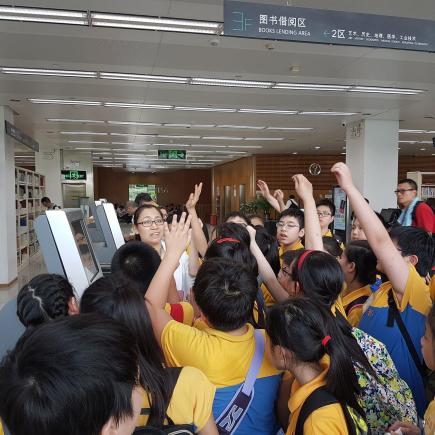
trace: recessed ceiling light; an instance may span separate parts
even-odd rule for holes
[[[299,153],[297,152],[292,152],[293,155],[297,155]]]
[[[420,148],[420,151],[426,151],[426,148]]]
[[[316,151],[317,150],[321,148],[320,146],[315,146]]]
[[[346,152],[341,152],[342,155],[346,155]]]

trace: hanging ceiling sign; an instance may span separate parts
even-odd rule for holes
[[[34,151],[39,152],[39,143],[9,122],[5,120],[5,130],[6,134],[13,138],[22,144]]]
[[[176,160],[185,160],[186,158],[186,151],[184,150],[158,150],[158,155],[159,159]]]
[[[266,5],[229,0],[225,0],[224,7],[224,35],[230,36],[276,40],[281,40],[383,48],[435,52],[435,21],[399,17],[325,10],[287,6]]]

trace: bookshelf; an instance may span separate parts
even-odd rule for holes
[[[34,221],[43,211],[43,207],[41,203],[41,199],[45,194],[45,177],[28,169],[16,167],[15,172],[16,215],[17,259],[17,264],[18,268],[22,267],[28,264],[31,257],[39,251],[39,244],[37,240],[33,225]]]

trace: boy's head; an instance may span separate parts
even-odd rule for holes
[[[258,289],[256,277],[244,266],[225,259],[217,258],[204,261],[198,272],[193,288],[194,297],[197,304],[207,321],[214,328],[226,332],[237,330],[246,324],[251,318]]]
[[[123,326],[114,320],[93,315],[79,315],[43,324],[21,338],[14,349],[5,357],[0,367],[0,416],[13,435],[26,435],[37,432],[46,435],[79,435],[125,435],[133,433],[141,406],[141,394],[137,385],[138,369],[138,350],[134,336]]]
[[[332,201],[325,198],[318,201],[316,205],[317,212],[322,230],[325,231],[329,228],[329,225],[334,221],[335,211],[336,213],[336,208]]]
[[[225,218],[225,222],[231,222],[245,226],[245,227],[250,224],[250,221],[248,217],[244,214],[240,212],[236,211],[228,214]]]
[[[280,215],[279,219],[277,223],[277,238],[279,243],[283,246],[290,246],[299,241],[304,237],[304,214],[301,210],[297,209],[285,209]]]
[[[159,255],[155,249],[145,243],[137,241],[133,241],[125,244],[116,251],[112,259],[111,266],[111,271],[125,280],[132,283],[144,296],[160,264],[161,260]]]
[[[428,274],[432,267],[434,259],[434,241],[432,236],[422,229],[413,227],[396,226],[390,230],[390,236],[399,251],[406,261],[414,265],[420,276],[424,277]]]

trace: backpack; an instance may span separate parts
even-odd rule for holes
[[[137,427],[133,433],[133,435],[195,435],[195,433],[193,425],[185,424],[180,424],[176,425],[169,416],[166,416],[167,425],[163,425],[160,429],[149,425],[145,426]],[[166,369],[168,374],[168,380],[170,383],[172,391],[173,392],[177,383],[179,376],[181,372],[182,368],[178,367],[179,368],[170,368]],[[149,410],[141,410],[141,415],[146,414]]]
[[[303,427],[306,420],[313,412],[320,408],[333,404],[340,404],[344,414],[349,435],[366,435],[371,433],[363,419],[358,414],[351,412],[347,406],[342,404],[324,387],[320,387],[312,392],[308,397],[303,404],[300,412],[298,418],[295,431],[295,435],[304,435]]]

